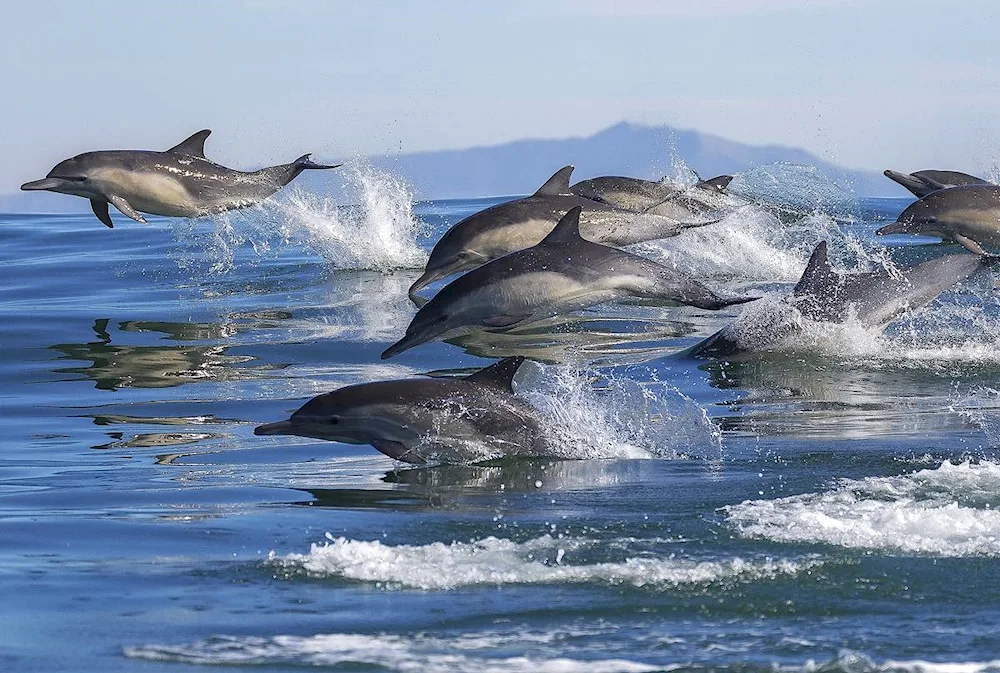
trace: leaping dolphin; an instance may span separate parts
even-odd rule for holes
[[[571,193],[632,211],[662,215],[679,219],[688,218],[701,213],[716,210],[723,205],[719,198],[725,191],[734,176],[721,175],[707,180],[701,181],[689,188],[681,188],[663,181],[657,182],[623,176],[604,176],[581,181],[571,186]]]
[[[423,275],[411,287],[408,294],[418,303],[423,300],[415,294],[430,283],[463,270],[470,269],[507,254],[535,245],[544,238],[567,211],[576,206],[582,207],[581,229],[587,240],[618,246],[675,236],[686,228],[708,224],[713,220],[704,219],[694,222],[680,222],[667,217],[637,214],[627,210],[572,194],[569,183],[574,166],[566,166],[555,173],[531,196],[493,206],[461,220],[445,233],[432,250]]]
[[[923,170],[908,174],[898,172],[890,170],[884,170],[884,175],[902,186],[919,198],[923,197],[935,191],[954,187],[972,185],[990,185],[990,182],[972,175],[954,171],[930,170]]]
[[[524,358],[518,356],[504,359],[465,378],[395,380],[348,386],[313,398],[284,421],[262,425],[255,429],[255,435],[292,435],[353,444],[369,444],[393,459],[411,463],[425,463],[429,454],[459,451],[459,456],[473,456],[480,460],[506,456],[543,454],[545,446],[537,411],[513,395],[512,380]]]
[[[987,254],[985,248],[1000,249],[1000,186],[987,184],[961,186],[935,191],[914,202],[899,215],[896,222],[882,227],[875,232],[880,235],[901,233],[932,236],[957,242],[974,254],[982,255]]]
[[[255,205],[272,195],[307,169],[328,169],[340,166],[313,163],[307,154],[290,163],[247,172],[230,169],[205,158],[204,143],[212,131],[205,128],[164,152],[137,150],[114,150],[87,152],[60,162],[42,179],[22,184],[22,191],[45,190],[79,196],[90,200],[94,214],[109,228],[113,227],[107,204],[112,204],[122,213],[139,222],[146,223],[141,213],[178,217],[196,217]]]
[[[994,258],[962,253],[942,256],[905,268],[892,271],[882,268],[869,272],[849,274],[836,273],[829,261],[827,244],[825,240],[817,245],[789,300],[799,311],[803,318],[817,322],[842,323],[851,316],[868,326],[882,327],[901,315],[927,305],[942,293],[994,262]],[[783,322],[781,330],[766,335],[754,334],[755,343],[746,343],[733,323],[688,350],[686,354],[698,357],[724,357],[744,351],[766,349],[779,340],[798,330],[801,325]]]
[[[556,315],[582,309],[597,304],[629,297],[658,299],[713,310],[757,299],[753,297],[722,298],[700,283],[674,270],[637,255],[585,240],[580,233],[581,206],[576,206],[567,213],[540,243],[492,261],[451,282],[419,310],[407,328],[405,336],[383,352],[382,359],[386,359],[420,344],[433,340],[453,338],[481,330],[506,330]]]

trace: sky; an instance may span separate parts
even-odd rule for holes
[[[319,159],[496,144],[516,139],[586,136],[622,120],[700,130],[744,143],[798,146],[849,168],[914,170],[933,168],[985,172],[1000,161],[1000,1],[972,0],[963,3],[917,0],[591,0],[364,2],[265,0],[16,0],[5,5],[0,51],[5,94],[0,105],[0,193],[13,193],[22,182],[41,177],[59,160],[90,149],[166,149],[200,128],[213,128],[207,154],[219,162],[243,169],[287,161],[309,150]]]

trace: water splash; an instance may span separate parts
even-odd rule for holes
[[[199,219],[173,221],[178,247],[174,255],[179,265],[195,274],[222,275],[239,267],[260,265],[261,261],[285,256],[320,255],[333,270],[371,270],[386,272],[398,269],[421,268],[426,260],[426,254],[416,241],[425,229],[412,213],[412,190],[404,181],[387,173],[380,172],[361,162],[349,162],[341,169],[340,176],[344,181],[338,196],[316,193],[293,185],[258,206]],[[338,205],[344,201],[355,205]]]
[[[721,433],[702,407],[672,386],[652,384],[643,385],[628,377],[606,377],[600,390],[592,384],[593,375],[564,367],[535,364],[524,368],[529,373],[520,379],[528,390],[523,394],[547,421],[546,430],[557,457],[577,459],[622,458],[674,458],[691,455],[713,459],[721,456]]]
[[[945,462],[938,467],[892,477],[871,477],[859,480],[843,479],[830,491],[793,496],[774,500],[752,500],[726,508],[727,519],[743,536],[792,543],[825,543],[851,548],[948,556],[1000,556],[1000,463],[986,461],[979,463],[965,462],[957,464]]]

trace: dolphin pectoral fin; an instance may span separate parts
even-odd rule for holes
[[[122,197],[116,195],[107,197],[110,203],[116,207],[120,212],[134,220],[141,223],[147,223],[143,216],[137,211]]]
[[[113,228],[114,226],[109,214],[108,202],[104,201],[99,201],[95,199],[90,199],[92,210],[99,220],[109,228]]]
[[[977,255],[988,256],[987,251],[982,248],[980,244],[965,236],[960,234],[954,233],[951,236],[955,241],[972,253]]]
[[[528,315],[500,315],[498,316],[493,316],[484,320],[482,324],[491,328],[507,328],[513,326],[529,317]]]
[[[424,464],[427,462],[423,458],[407,449],[402,443],[391,440],[376,439],[370,442],[372,446],[385,455],[393,459],[412,464]]]

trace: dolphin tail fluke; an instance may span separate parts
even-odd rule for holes
[[[730,175],[721,175],[710,179],[701,181],[696,184],[695,187],[720,192],[724,192],[730,183],[734,178]]]
[[[264,169],[262,172],[267,172],[271,173],[278,184],[283,187],[289,183],[305,170],[321,170],[337,168],[344,164],[329,165],[316,163],[310,160],[311,154],[305,154],[291,163]]]

